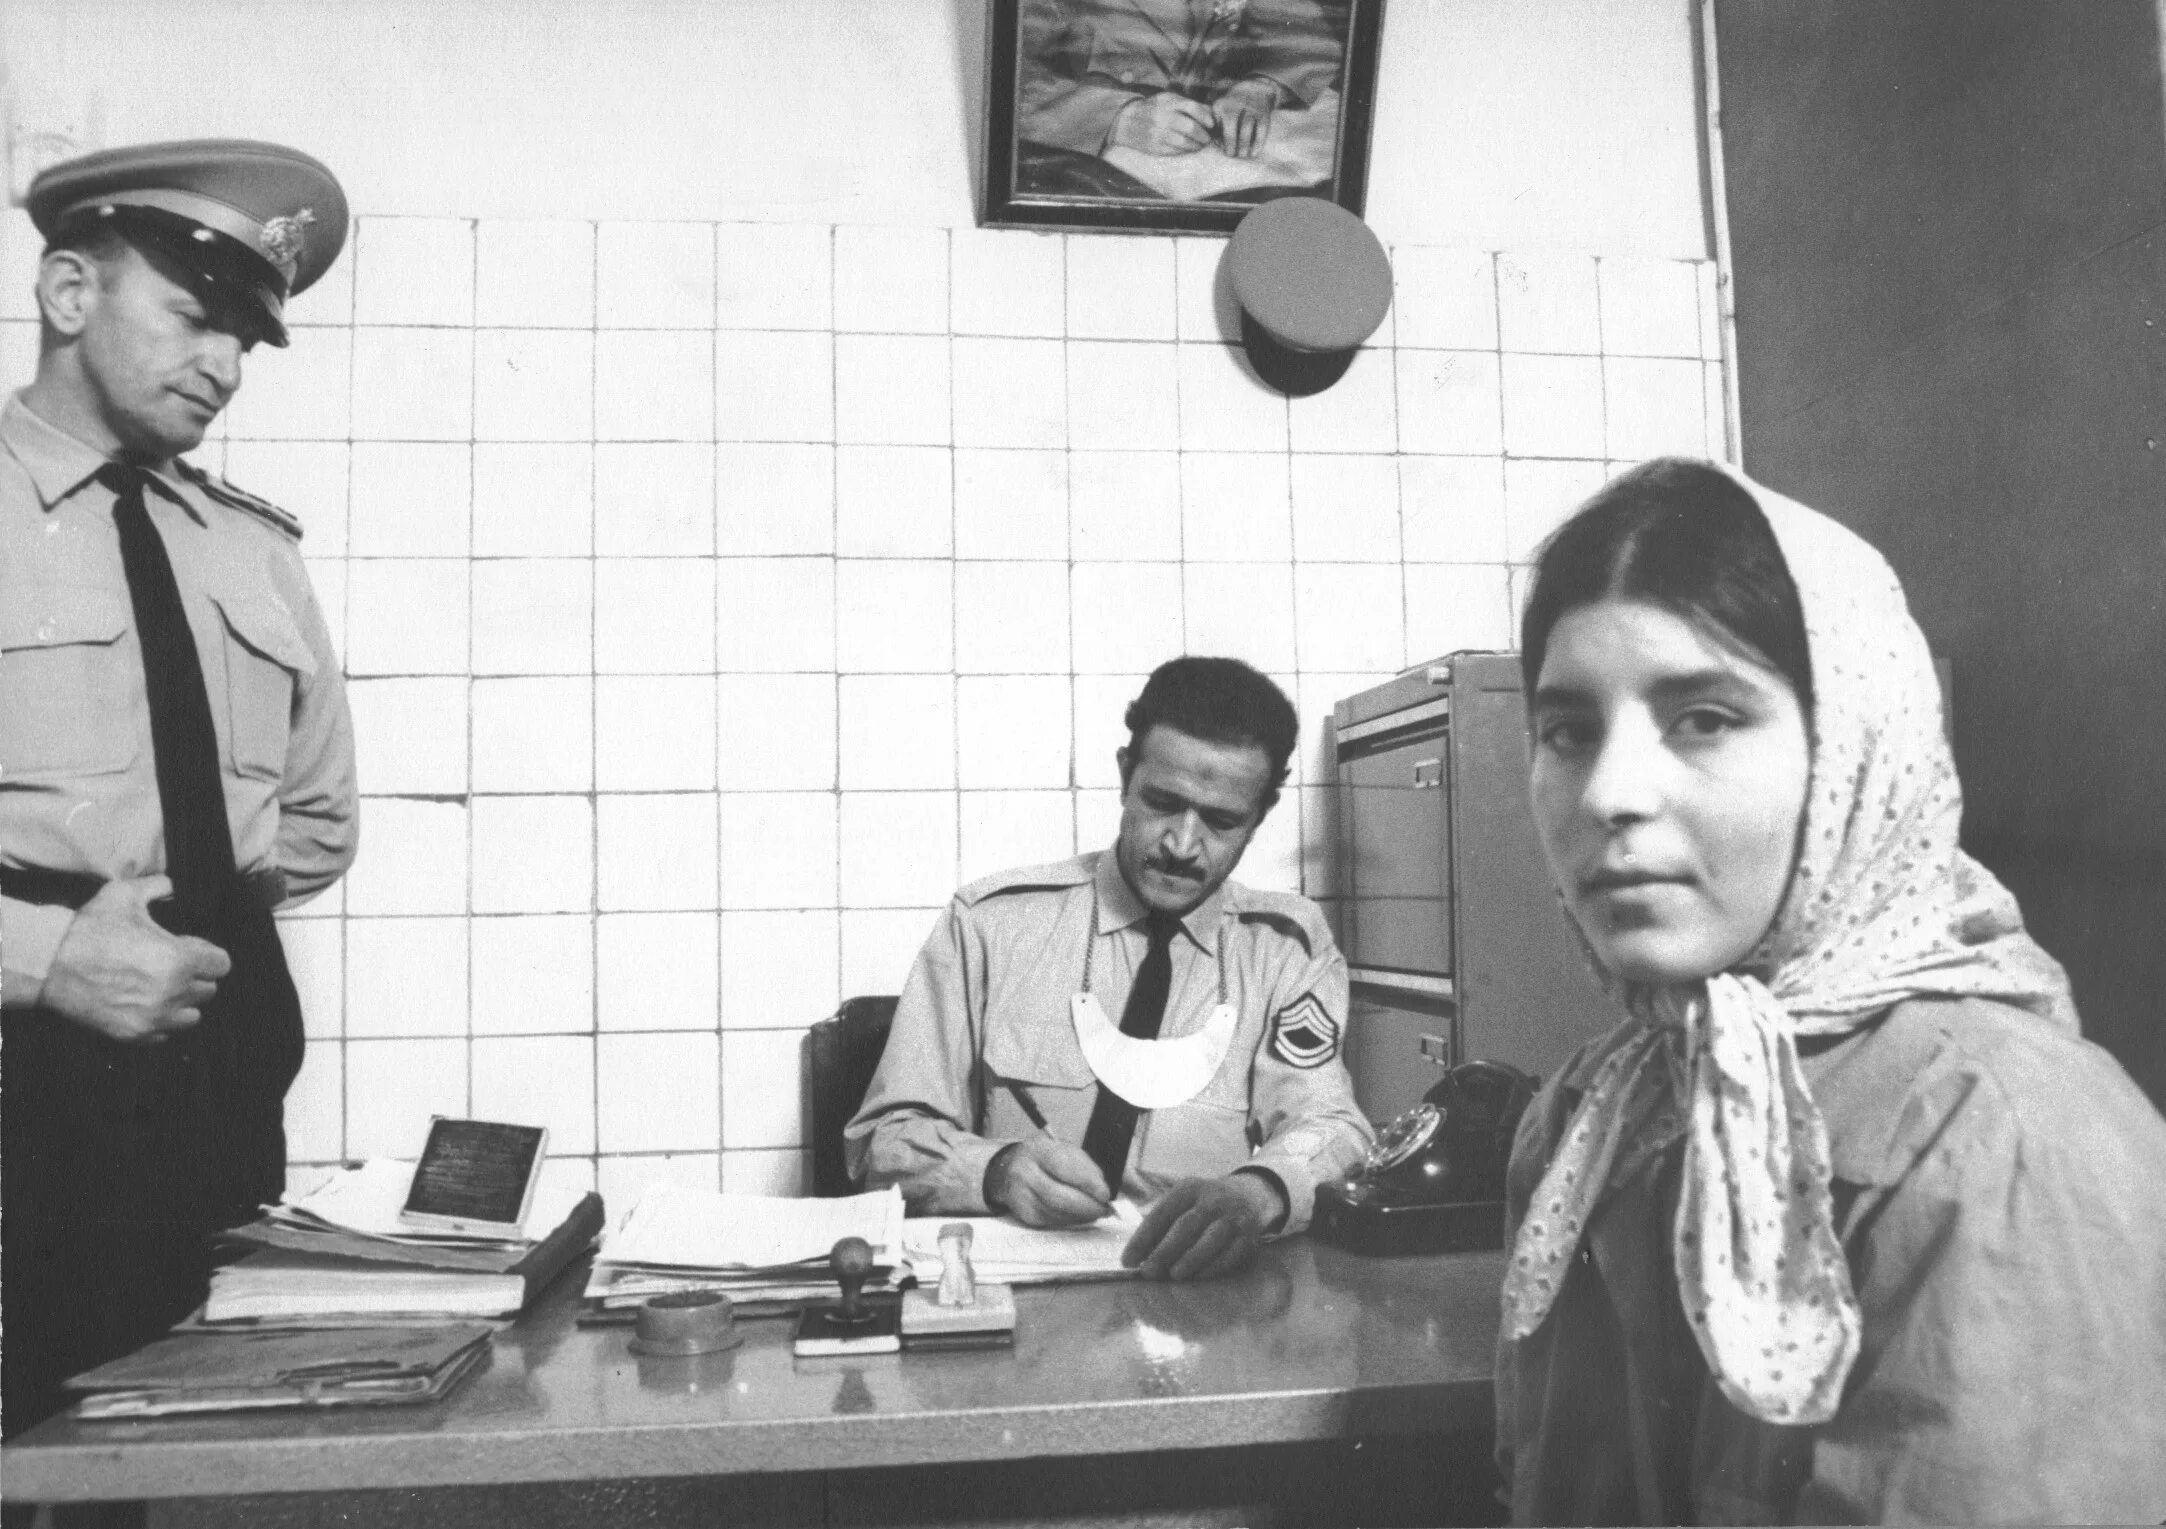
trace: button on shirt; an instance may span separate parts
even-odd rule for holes
[[[166,865],[142,659],[113,516],[114,495],[94,478],[105,457],[34,415],[17,396],[0,411],[0,865],[109,880],[161,874]],[[220,500],[168,463],[155,466],[145,504],[173,565],[210,702],[237,868],[272,902],[297,903],[332,883],[353,860],[357,828],[353,738],[339,662],[294,540],[266,520]],[[0,936],[8,971],[42,982],[72,911],[8,900],[0,904]]]
[[[1075,1037],[1069,1002],[1082,989],[1094,907],[1098,929],[1090,961],[1090,988],[1109,1017],[1119,1015],[1148,948],[1146,912],[1107,852],[990,877],[962,890],[942,916],[905,983],[882,1062],[861,1109],[844,1134],[852,1168],[870,1188],[899,1183],[915,1214],[984,1214],[984,1169],[1001,1146],[1042,1130],[1080,1146],[1099,1088]],[[1299,896],[1251,890],[1230,881],[1182,919],[1171,943],[1171,982],[1160,1039],[1172,1040],[1204,1029],[1223,992],[1238,1021],[1226,1058],[1200,1094],[1183,1104],[1144,1112],[1137,1126],[1121,1188],[1146,1202],[1184,1178],[1220,1176],[1246,1166],[1272,1172],[1288,1191],[1287,1233],[1306,1227],[1317,1182],[1345,1174],[1361,1160],[1372,1137],[1338,1053],[1348,1008],[1345,964],[1316,905]]]

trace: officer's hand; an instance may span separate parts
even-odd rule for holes
[[[171,881],[163,876],[109,882],[77,912],[58,946],[40,996],[41,1005],[123,1044],[145,1044],[163,1041],[168,1033],[193,1027],[200,1021],[200,1008],[216,991],[217,981],[231,970],[231,961],[222,949],[197,937],[172,935],[153,921],[146,905],[171,894]]]
[[[998,1157],[987,1174],[986,1197],[990,1205],[1033,1227],[1057,1227],[1083,1224],[1100,1219],[1111,1211],[1111,1197],[1097,1164],[1079,1148],[1042,1133],[1015,1143]]]
[[[1215,123],[1212,110],[1175,92],[1160,92],[1128,102],[1115,117],[1111,133],[1111,143],[1154,155],[1175,155],[1196,151],[1211,141]]]
[[[1279,97],[1279,87],[1269,79],[1252,78],[1239,81],[1217,98],[1212,107],[1219,140],[1227,154],[1236,158],[1253,158],[1263,146],[1268,136]]]
[[[1123,1252],[1122,1263],[1150,1279],[1188,1280],[1214,1277],[1234,1273],[1252,1260],[1267,1230],[1288,1212],[1282,1192],[1262,1174],[1238,1172],[1219,1179],[1189,1179],[1176,1184],[1153,1204]]]

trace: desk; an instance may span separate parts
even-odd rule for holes
[[[95,1424],[52,1419],[0,1454],[8,1501],[239,1498],[247,1494],[382,1493],[388,1523],[417,1487],[450,1489],[437,1504],[485,1501],[467,1487],[699,1477],[782,1484],[845,1477],[868,1484],[884,1469],[1135,1456],[1226,1460],[1235,1480],[1247,1469],[1222,1451],[1411,1435],[1487,1433],[1502,1254],[1484,1253],[1401,1259],[1364,1259],[1301,1238],[1270,1245],[1241,1277],[1187,1286],[1126,1281],[1018,1291],[1019,1335],[1013,1351],[795,1360],[785,1320],[747,1321],[742,1348],[696,1359],[644,1359],[626,1350],[627,1329],[576,1327],[577,1276],[559,1281],[530,1314],[498,1335],[490,1360],[438,1406]],[[833,1523],[832,1492],[822,1488],[806,1512],[775,1500],[753,1517]],[[153,1515],[153,1522],[239,1522],[237,1503],[208,1518]],[[461,1509],[412,1522],[485,1521]],[[357,1521],[352,1498],[337,1521]]]

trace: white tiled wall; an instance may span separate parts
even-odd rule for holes
[[[1153,665],[1182,650],[1238,653],[1279,678],[1302,709],[1298,785],[1256,839],[1243,878],[1331,897],[1325,725],[1335,698],[1444,651],[1510,645],[1515,575],[1559,516],[1618,465],[1666,450],[1720,454],[1722,390],[1707,264],[1401,247],[1393,316],[1335,388],[1291,402],[1257,385],[1229,345],[1218,241],[883,227],[366,219],[326,282],[294,303],[295,345],[249,358],[247,385],[202,460],[302,516],[310,565],[351,673],[364,799],[362,856],[346,884],[284,924],[310,1020],[308,1061],[288,1105],[297,1164],[410,1147],[429,1110],[546,1120],[559,1173],[621,1196],[658,1175],[739,1189],[796,1190],[804,1172],[797,1068],[802,1032],[849,993],[896,990],[938,906],[962,879],[1110,842],[1121,712]],[[27,380],[36,352],[28,226],[12,215],[0,246],[0,377]]]

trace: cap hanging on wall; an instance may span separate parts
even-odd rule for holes
[[[1322,392],[1346,372],[1359,345],[1375,331],[1389,308],[1392,295],[1392,271],[1383,245],[1359,217],[1336,204],[1316,197],[1285,197],[1260,204],[1236,226],[1227,256],[1233,294],[1241,309],[1243,342],[1260,378],[1291,397]]]

